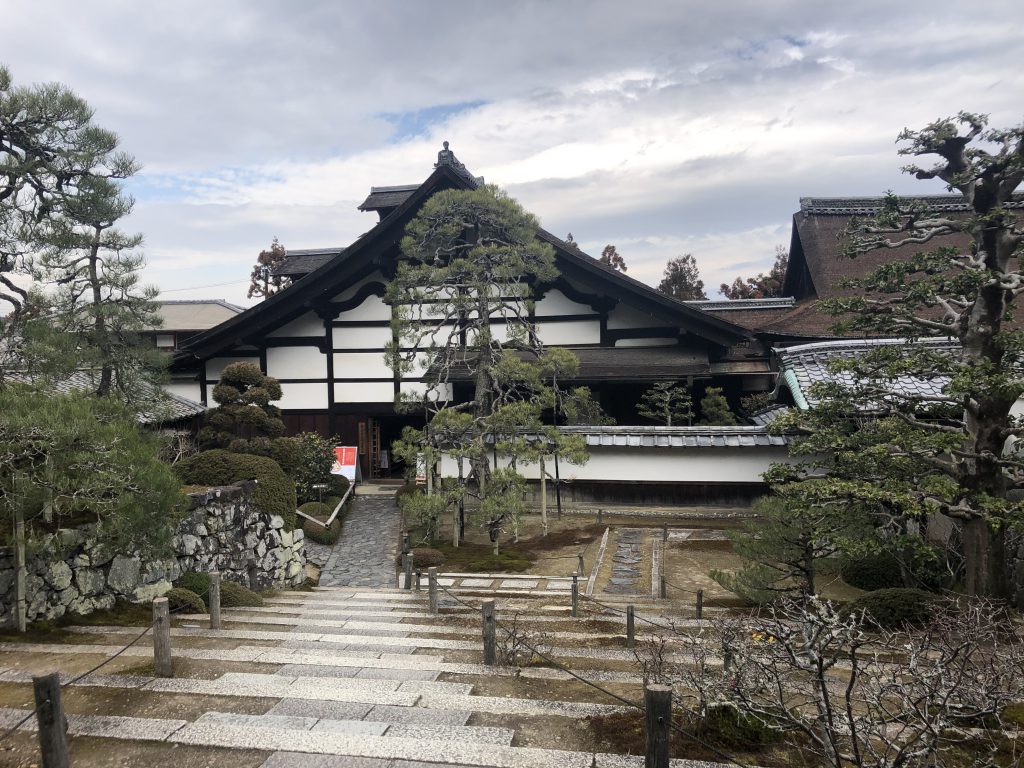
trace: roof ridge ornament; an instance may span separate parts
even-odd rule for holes
[[[464,164],[457,159],[453,151],[449,149],[449,141],[445,140],[443,143],[443,149],[437,153],[437,161],[434,165],[435,169],[445,166],[451,167],[458,173],[472,182],[476,186],[483,184],[483,177],[474,177]]]

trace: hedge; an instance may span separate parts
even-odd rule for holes
[[[912,626],[924,624],[932,615],[936,602],[939,598],[936,594],[917,589],[905,588],[888,588],[867,593],[856,600],[847,607],[850,612],[866,611],[868,621],[886,629],[897,629],[907,625]]]
[[[232,453],[221,448],[200,453],[176,463],[173,468],[183,484],[217,486],[230,485],[242,480],[256,479],[258,483],[253,498],[258,510],[266,514],[282,516],[286,529],[293,529],[296,524],[295,510],[297,506],[295,484],[273,459],[257,455]]]

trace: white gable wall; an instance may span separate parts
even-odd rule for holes
[[[270,337],[322,337],[324,333],[324,321],[313,312],[309,312],[267,334]]]

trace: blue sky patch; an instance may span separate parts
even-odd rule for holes
[[[460,113],[474,109],[489,103],[484,100],[476,100],[459,103],[436,105],[417,110],[393,113],[379,113],[378,117],[392,124],[394,128],[393,141],[401,141],[426,134],[430,127]]]

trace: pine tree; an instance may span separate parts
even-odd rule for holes
[[[256,296],[266,298],[279,292],[291,284],[290,278],[277,274],[277,270],[281,267],[285,260],[287,252],[284,246],[274,237],[269,249],[260,252],[250,275],[250,285],[247,295],[248,299]]]
[[[627,268],[624,258],[618,252],[616,246],[612,244],[608,244],[603,248],[599,261],[617,271],[625,273]]]
[[[684,422],[688,425],[692,422],[692,399],[687,389],[680,385],[668,382],[657,382],[643,394],[637,408],[638,413],[642,416],[669,427]]]
[[[730,407],[721,387],[708,387],[700,403],[701,418],[697,424],[708,426],[733,426],[737,424],[737,419]]]
[[[734,300],[741,299],[773,298],[781,297],[783,284],[788,264],[789,254],[787,249],[781,245],[777,245],[775,260],[771,269],[767,274],[760,272],[757,276],[744,279],[738,276],[731,284],[721,283],[720,292],[728,299]]]
[[[689,253],[669,261],[666,266],[663,279],[659,285],[658,290],[680,300],[696,300],[707,299],[704,289],[704,284],[700,277],[695,258]]]

